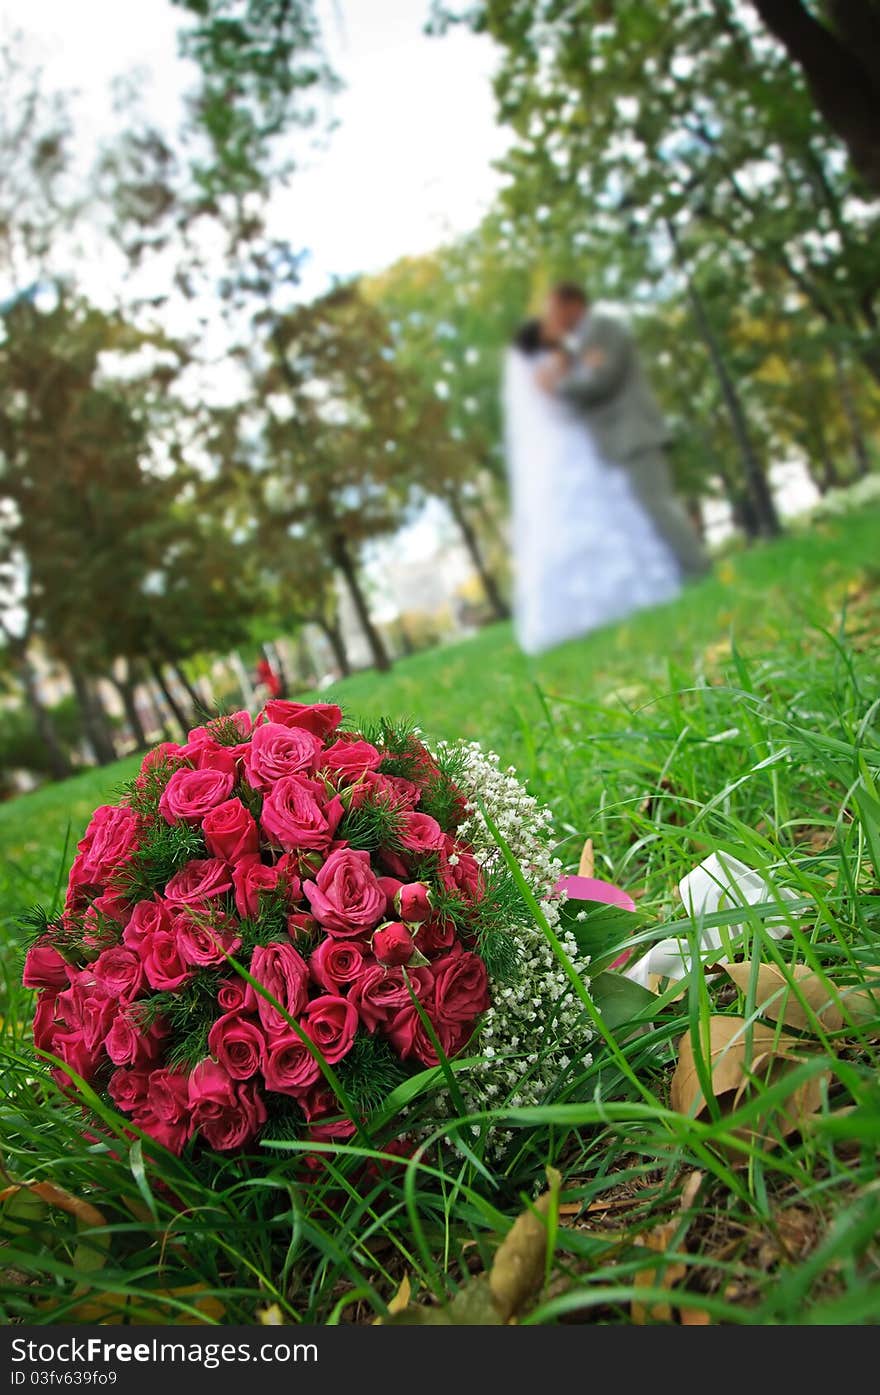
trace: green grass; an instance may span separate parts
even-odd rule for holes
[[[94,1318],[78,1283],[141,1316],[170,1320],[207,1295],[222,1322],[245,1322],[273,1302],[290,1322],[372,1320],[408,1273],[419,1298],[447,1301],[494,1252],[514,1217],[541,1186],[548,1161],[563,1171],[563,1224],[553,1233],[545,1288],[522,1320],[630,1322],[633,1302],[674,1281],[672,1321],[682,1307],[735,1323],[861,1322],[880,1308],[878,1022],[803,1033],[798,1079],[820,1081],[817,1113],[803,1128],[778,1137],[779,1105],[790,1086],[757,1082],[732,1121],[718,1104],[694,1121],[671,1108],[669,1089],[679,1040],[689,1028],[698,1040],[712,1013],[738,1013],[756,1022],[754,983],[743,1000],[729,981],[693,972],[680,999],[670,992],[640,1017],[641,1032],[618,1031],[562,1102],[527,1112],[506,1111],[516,1142],[500,1163],[460,1151],[380,1172],[364,1168],[361,1144],[331,1151],[328,1170],[307,1187],[292,1184],[288,1153],[279,1147],[256,1173],[234,1158],[217,1169],[170,1159],[159,1176],[128,1141],[111,1152],[83,1142],[81,1116],[54,1093],[27,1059],[25,997],[16,986],[16,916],[55,891],[68,827],[76,840],[94,803],[114,795],[131,762],[37,792],[0,808],[1,895],[9,987],[0,1143],[9,1179],[51,1181],[98,1207],[107,1225],[99,1230],[56,1208],[17,1219],[8,1238],[0,1297],[6,1317],[53,1322]],[[880,962],[880,750],[876,736],[878,577],[872,569],[880,516],[871,510],[733,557],[676,603],[528,662],[516,652],[508,626],[401,663],[391,675],[361,674],[333,690],[354,715],[412,715],[430,736],[478,738],[517,768],[555,813],[561,858],[574,867],[585,835],[594,838],[598,868],[639,895],[641,941],[663,938],[680,916],[673,890],[680,876],[713,849],[726,849],[798,895],[789,938],[775,943],[764,930],[769,906],[749,914],[742,955],[783,968],[806,964],[831,985],[869,983]],[[759,1125],[778,1134],[772,1149],[731,1137],[731,1127]],[[646,1265],[644,1239],[666,1223],[664,1250]],[[695,1171],[687,1211],[679,1211],[683,1181]]]

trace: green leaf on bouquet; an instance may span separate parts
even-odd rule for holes
[[[620,974],[606,970],[591,978],[590,989],[594,1002],[601,1012],[603,1020],[609,1031],[614,1031],[630,1022],[645,1009],[656,1005],[657,997],[650,990]]]
[[[593,972],[599,972],[609,964],[626,948],[631,936],[637,932],[641,925],[641,918],[638,913],[615,906],[571,899],[564,902],[560,909],[560,919],[562,927],[573,935],[580,951],[590,956]]]

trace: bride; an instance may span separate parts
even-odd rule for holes
[[[517,637],[526,653],[533,654],[677,595],[681,587],[680,568],[670,548],[662,541],[631,488],[624,470],[602,458],[583,420],[571,406],[539,385],[539,370],[554,348],[544,342],[539,320],[523,324],[507,352],[504,381],[504,408],[507,457],[512,497],[512,538],[515,574],[514,612]]]

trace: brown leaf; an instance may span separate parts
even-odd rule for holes
[[[169,1289],[140,1291],[136,1298],[131,1295],[119,1293],[95,1293],[65,1312],[65,1321],[74,1320],[78,1323],[108,1325],[200,1325],[204,1322],[221,1321],[225,1315],[225,1305],[217,1298],[203,1294],[201,1285],[195,1284]],[[200,1316],[170,1308],[165,1300],[183,1300],[199,1311]]]
[[[589,837],[585,842],[581,853],[577,876],[589,878],[594,878],[594,870],[595,862],[593,840]]]
[[[691,1209],[703,1180],[703,1173],[691,1170],[684,1181],[679,1200],[679,1217],[665,1223],[637,1236],[634,1243],[648,1248],[658,1254],[666,1253],[681,1225],[680,1215]],[[658,1265],[638,1272],[633,1280],[636,1288],[662,1288],[671,1290],[687,1273],[686,1265],[679,1260],[662,1266]],[[673,1304],[669,1302],[657,1302],[648,1306],[634,1299],[631,1304],[632,1320],[635,1325],[645,1325],[649,1320],[671,1322],[673,1315]]]
[[[755,992],[755,1008],[768,1018],[798,1029],[815,1032],[817,1021],[829,1031],[837,1031],[843,1023],[837,993],[828,982],[805,965],[794,965],[784,971],[774,964],[761,963],[757,970]],[[752,964],[747,961],[739,964],[723,964],[724,971],[744,995],[748,992],[752,974]],[[792,980],[797,984],[797,992],[792,986]]]
[[[548,1177],[552,1186],[535,1203],[518,1217],[496,1253],[489,1276],[489,1286],[493,1301],[503,1323],[518,1314],[543,1283],[548,1242],[547,1218],[558,1205],[558,1193],[561,1179],[558,1173],[548,1167]]]
[[[744,1018],[714,1016],[709,1019],[709,1064],[714,1094],[722,1110],[733,1111],[741,1104],[756,1079],[769,1086],[786,1074],[800,1058],[792,1053],[799,1044],[796,1040],[760,1023],[747,1024]],[[692,1037],[688,1032],[679,1043],[679,1059],[671,1085],[671,1104],[679,1113],[700,1116],[708,1109],[698,1078]],[[801,1127],[820,1105],[825,1074],[812,1078],[795,1090],[774,1113],[774,1122],[783,1135]],[[776,1141],[772,1130],[765,1135],[748,1129],[738,1131],[738,1136],[758,1140],[766,1147],[773,1147]],[[744,1160],[737,1151],[735,1160]]]
[[[49,1181],[11,1185],[0,1194],[0,1203],[4,1203],[18,1193],[27,1192],[43,1201],[47,1206],[62,1210],[74,1216],[83,1227],[92,1228],[104,1228],[107,1223],[103,1213],[86,1201],[70,1193]]]

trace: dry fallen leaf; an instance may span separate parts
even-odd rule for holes
[[[682,1261],[678,1260],[664,1265],[656,1264],[637,1273],[633,1282],[636,1288],[661,1288],[671,1290],[687,1274],[687,1267]],[[658,1254],[666,1254],[681,1225],[680,1216],[636,1237],[636,1244],[643,1246]],[[669,1322],[673,1319],[673,1303],[669,1301],[659,1301],[647,1306],[637,1299],[631,1302],[631,1315],[634,1325],[645,1325],[648,1321]],[[703,1179],[703,1173],[693,1170],[688,1175],[682,1188],[679,1203],[679,1213],[686,1213],[693,1204]]]
[[[549,1189],[538,1198],[533,1207],[526,1210],[516,1220],[496,1253],[489,1276],[489,1286],[493,1301],[503,1322],[509,1321],[540,1288],[544,1278],[548,1233],[546,1222],[552,1207],[558,1205],[558,1195],[561,1178],[557,1171],[548,1168]]]
[[[586,878],[593,878],[595,874],[594,872],[595,862],[593,840],[589,837],[585,842],[581,855],[577,875]]]
[[[283,1315],[278,1304],[274,1303],[263,1309],[257,1310],[256,1316],[257,1320],[260,1325],[274,1326],[280,1326],[284,1325]]]
[[[805,965],[790,966],[785,972],[774,964],[761,963],[756,971],[755,1006],[762,1015],[800,1030],[815,1031],[817,1021],[829,1031],[837,1031],[842,1024],[842,1016],[835,991],[828,982]],[[754,969],[750,961],[742,963],[722,965],[724,972],[745,995],[748,991]],[[792,986],[792,980],[797,984],[797,991]]]
[[[709,1020],[709,1064],[714,1095],[722,1108],[732,1112],[741,1104],[756,1079],[767,1085],[777,1082],[802,1058],[794,1054],[798,1041],[760,1023],[748,1023],[740,1017],[713,1016]],[[698,1076],[691,1034],[687,1033],[679,1043],[679,1059],[671,1084],[671,1106],[681,1114],[701,1116],[707,1108]],[[774,1122],[782,1135],[800,1128],[821,1104],[822,1086],[827,1074],[812,1078],[795,1090],[774,1113]],[[760,1141],[764,1147],[775,1145],[772,1131],[766,1135],[747,1129],[738,1131],[738,1136]]]

